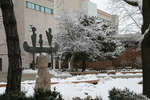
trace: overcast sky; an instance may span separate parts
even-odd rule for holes
[[[107,6],[105,5],[108,5],[108,0],[89,0],[97,4],[98,8],[104,11],[109,12],[107,10]]]

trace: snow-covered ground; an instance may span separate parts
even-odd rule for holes
[[[103,100],[108,100],[108,92],[114,87],[121,89],[127,88],[137,93],[142,93],[142,85],[138,84],[138,83],[142,81],[142,78],[137,77],[133,78],[112,78],[112,76],[141,76],[141,73],[135,74],[124,74],[118,73],[115,75],[100,74],[96,75],[82,75],[69,77],[64,79],[60,78],[52,78],[51,81],[54,82],[59,82],[59,84],[56,84],[51,86],[51,90],[55,90],[53,89],[56,88],[56,91],[60,92],[65,100],[72,100],[72,98],[78,97],[83,98],[87,97],[87,94],[92,97],[94,98],[97,96],[99,96],[103,98]],[[34,92],[35,80],[31,81],[27,80],[27,81],[22,82],[22,88],[21,88],[26,94],[26,96],[32,96]],[[86,81],[89,80],[99,80],[98,84],[94,85],[94,84],[85,83],[73,84],[72,81]],[[0,88],[0,94],[4,93],[5,89],[5,87],[1,87],[3,88]],[[56,72],[53,72],[53,74],[57,75],[61,75]],[[63,73],[64,75],[68,75],[67,73]],[[28,72],[33,73],[31,70]],[[34,83],[29,85],[28,83]],[[105,76],[106,77],[101,77],[101,76]],[[1,85],[2,83],[2,82],[0,83]]]

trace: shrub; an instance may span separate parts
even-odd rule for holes
[[[23,93],[18,94],[14,93],[8,93],[10,94],[6,94],[0,95],[0,100],[36,100],[32,97],[27,97],[29,98],[25,97],[25,94]]]
[[[59,92],[56,92],[55,88],[54,91],[48,91],[44,92],[41,90],[36,90],[33,97],[26,97],[24,93],[18,93],[20,94],[13,93],[0,95],[0,100],[63,100],[62,97]]]
[[[90,96],[85,97],[87,98],[82,99],[79,97],[73,98],[73,100],[102,100],[102,98],[101,97],[97,97],[94,99]]]
[[[110,92],[109,90],[109,96],[110,100],[150,100],[142,95],[138,94],[137,94],[128,90],[127,88],[123,90],[121,90],[113,88]]]
[[[44,92],[43,90],[39,89],[37,90],[35,90],[34,97],[36,100],[63,100],[62,97],[59,92],[58,93],[55,88],[54,91],[48,91]]]

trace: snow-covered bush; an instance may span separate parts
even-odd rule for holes
[[[43,90],[36,90],[34,94],[34,98],[37,100],[63,100],[63,99],[60,93],[58,92],[54,89],[54,91],[49,91],[43,92]]]
[[[96,22],[96,17],[91,17],[83,16],[85,17],[81,17],[78,21],[74,21],[73,19],[69,18],[62,19],[65,21],[63,21],[64,23],[62,24],[63,28],[61,32],[56,34],[55,37],[56,40],[59,45],[60,49],[60,52],[62,52],[62,54],[66,52],[68,52],[72,54],[80,52],[83,52],[89,56],[87,57],[91,60],[96,60],[108,58],[114,58],[120,54],[124,49],[123,44],[118,40],[112,37],[114,36],[110,35],[116,33],[115,28],[112,24],[103,22],[99,23]]]
[[[109,96],[110,100],[149,100],[149,99],[142,95],[138,94],[135,93],[130,91],[127,89],[122,90],[113,88],[110,92],[109,90]]]
[[[101,60],[109,58],[114,58],[120,54],[124,49],[123,44],[118,40],[113,37],[112,34],[115,34],[116,31],[114,26],[110,23],[106,22],[97,22],[96,19],[98,18],[94,17],[83,16],[78,20],[74,20],[74,19],[69,17],[63,18],[61,19],[63,20],[61,24],[59,25],[61,30],[60,32],[55,34],[55,36],[54,36],[56,41],[59,45],[60,48],[59,51],[62,55],[65,54],[70,54],[70,66],[72,70],[73,62],[75,61],[75,57],[79,54],[84,54],[82,58],[85,58],[89,60],[94,61]],[[78,59],[78,60],[82,61],[80,60],[84,61],[86,59]]]

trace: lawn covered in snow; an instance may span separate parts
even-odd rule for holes
[[[142,85],[137,83],[142,82],[142,76],[141,78],[139,77],[130,78],[130,76],[133,76],[134,74],[125,75],[118,73],[115,75],[113,75],[114,76],[129,76],[129,78],[123,78],[119,77],[117,78],[113,78],[112,79],[112,75],[108,75],[106,74],[88,75],[82,75],[69,77],[64,79],[60,78],[52,78],[51,81],[54,82],[59,82],[59,84],[56,84],[51,86],[51,90],[55,90],[53,89],[56,88],[56,91],[60,92],[65,100],[73,100],[71,99],[77,97],[84,98],[88,96],[86,95],[88,95],[94,98],[97,96],[99,96],[103,98],[103,100],[109,100],[108,97],[108,92],[114,87],[121,89],[128,88],[128,89],[137,93],[142,93]],[[27,81],[22,82],[22,91],[26,93],[26,96],[32,96],[34,92],[35,80],[31,81],[27,80]],[[98,84],[94,85],[94,84],[85,83],[81,83],[77,84],[72,83],[72,81],[86,81],[89,80],[99,80]],[[1,88],[0,89],[0,94],[4,93],[5,89],[5,87]],[[137,75],[137,76],[142,74],[136,74],[135,73],[135,77]],[[29,85],[28,83],[34,83]],[[101,77],[104,76],[106,77]]]

